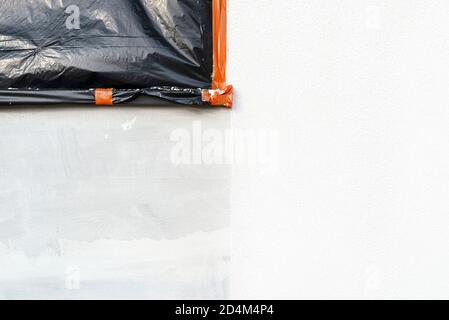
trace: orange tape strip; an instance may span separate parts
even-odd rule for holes
[[[224,89],[218,89],[206,90],[208,89],[203,90],[202,95],[202,100],[209,103],[214,106],[223,106],[228,108],[232,108],[233,102],[233,89],[232,85],[226,85]]]
[[[233,87],[227,84],[226,76],[227,54],[227,0],[212,0],[213,30],[213,65],[212,90],[203,90],[203,101],[208,102],[212,105],[219,105],[231,108],[233,100],[232,97]]]
[[[212,89],[222,89],[226,84],[226,74],[227,52],[227,0],[213,0],[212,6],[213,21],[213,65],[214,69],[213,74]]]
[[[95,101],[96,105],[113,105],[113,89],[111,88],[99,88],[95,90]]]

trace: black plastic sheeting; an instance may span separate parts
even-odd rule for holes
[[[0,105],[79,103],[95,103],[95,88],[113,88],[113,103],[133,102],[138,96],[150,96],[181,104],[202,105],[201,90],[211,88],[213,65],[212,32],[212,0],[14,0],[0,0]]]

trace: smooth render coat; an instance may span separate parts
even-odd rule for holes
[[[228,295],[230,240],[229,236],[230,166],[212,166],[178,165],[170,160],[171,149],[178,143],[171,140],[172,130],[191,129],[193,119],[200,116],[204,126],[229,127],[229,113],[218,109],[207,112],[177,108],[160,108],[96,109],[88,108],[32,109],[0,110],[0,299],[35,298],[55,299],[96,298],[138,299],[151,298],[223,298]]]

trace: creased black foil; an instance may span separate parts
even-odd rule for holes
[[[212,0],[27,0],[0,0],[0,105],[28,104],[95,103],[95,88],[113,88],[113,103],[131,102],[141,94],[183,104],[201,104],[201,89],[210,88],[212,71]],[[79,17],[78,21],[72,20]]]

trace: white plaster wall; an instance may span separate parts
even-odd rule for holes
[[[449,83],[449,2],[441,0],[313,0],[229,0],[229,76],[236,89],[236,110],[201,110],[186,108],[40,109],[0,110],[0,298],[371,298],[448,298],[449,238],[449,96],[446,91]],[[218,141],[234,135],[219,164],[175,164],[169,158],[175,144],[169,137],[182,127],[194,136],[199,125]]]
[[[279,131],[279,171],[269,174],[256,166],[233,166],[232,187],[232,231],[233,235],[231,296],[235,298],[449,298],[449,204],[449,54],[449,2],[442,0],[313,0],[265,0],[253,1],[231,0],[230,19],[231,76],[237,87],[237,107],[232,116],[233,127],[271,128]]]

